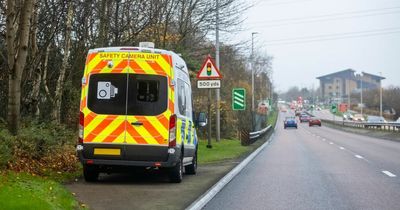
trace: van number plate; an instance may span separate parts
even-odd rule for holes
[[[103,148],[94,148],[94,155],[111,155],[120,156],[121,152],[121,150],[119,149]]]

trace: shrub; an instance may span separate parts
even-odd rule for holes
[[[9,133],[8,130],[1,127],[0,128],[0,170],[5,169],[7,165],[11,160],[13,156],[12,143],[14,139]]]
[[[23,172],[27,172],[41,175],[42,174],[46,174],[48,170],[59,172],[71,172],[77,169],[77,161],[74,148],[76,136],[76,132],[63,126],[52,123],[39,123],[32,121],[25,121],[17,136],[11,136],[5,127],[0,125],[0,168],[4,169],[6,168],[14,171]]]

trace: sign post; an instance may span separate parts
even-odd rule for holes
[[[207,148],[212,148],[211,141],[211,89],[218,89],[221,87],[221,83],[220,78],[221,80],[222,76],[219,71],[219,70],[214,63],[210,55],[208,55],[197,75],[197,87],[200,89],[208,89],[208,133],[208,141]],[[219,129],[217,129],[217,141],[218,139]],[[217,110],[220,107],[216,107]],[[217,125],[219,125],[219,122],[217,122]]]

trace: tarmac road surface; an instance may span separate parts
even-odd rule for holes
[[[215,209],[302,209],[306,210],[321,209],[400,209],[400,143],[386,140],[352,134],[326,127],[309,127],[307,123],[301,123],[298,129],[283,129],[283,117],[294,113],[281,113],[274,138],[269,145],[206,205],[204,209],[210,210]]]

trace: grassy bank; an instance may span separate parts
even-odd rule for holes
[[[68,191],[59,183],[48,178],[39,177],[24,173],[6,172],[0,173],[0,203],[1,209],[20,209],[31,210],[40,209],[44,210],[65,209],[80,209],[79,205],[72,194]]]
[[[9,133],[5,124],[0,123],[0,209],[79,209],[79,204],[71,194],[62,185],[63,182],[68,181],[80,176],[81,172],[80,167],[76,158],[74,146],[76,137],[75,131],[64,126],[48,122],[46,123],[41,123],[33,121],[24,121],[19,131],[19,135],[14,136]]]
[[[217,142],[212,138],[212,149],[207,148],[207,140],[200,140],[199,145],[198,156],[198,160],[200,164],[210,163],[228,160],[236,159],[242,157],[247,154],[259,147],[268,137],[271,132],[263,138],[258,140],[254,143],[248,146],[242,146],[240,141],[237,139],[221,139],[221,141]],[[269,125],[275,126],[277,120],[278,112],[274,111],[268,116],[267,120]]]
[[[207,142],[207,140],[201,140],[199,143],[198,156],[198,160],[199,164],[205,163],[209,163],[232,159],[238,158],[244,154],[248,153],[252,150],[252,146],[242,146],[240,141],[235,139],[234,140],[226,139],[222,139],[218,142],[216,142],[213,138],[212,143],[212,148],[206,148]]]

